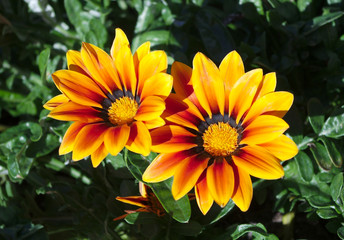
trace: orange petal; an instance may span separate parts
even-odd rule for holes
[[[228,164],[225,159],[216,159],[212,165],[207,168],[207,185],[210,192],[213,198],[217,204],[223,207],[227,204],[231,197],[233,193],[234,187],[234,174],[232,166]]]
[[[130,196],[126,197],[116,197],[116,200],[133,205],[141,207],[147,207],[148,205],[148,199],[144,197],[140,196]]]
[[[252,145],[259,144],[271,141],[271,140],[275,139],[284,133],[290,126],[281,118],[269,115],[261,115],[251,122],[244,130],[240,144],[247,144]]]
[[[206,111],[211,118],[212,114],[216,114],[220,112],[223,116],[224,112],[225,97],[224,94],[224,84],[221,78],[219,70],[216,66],[211,60],[201,53],[197,53],[193,61],[193,68],[192,75],[191,79],[195,93],[201,105]]]
[[[159,97],[155,96],[150,96],[146,98],[140,103],[140,104],[139,108],[136,113],[135,120],[142,121],[149,121],[161,116],[161,115],[165,109],[165,103],[163,99]]]
[[[243,62],[240,56],[236,51],[231,51],[233,52],[228,53],[222,61],[219,67],[221,78],[224,82],[225,88],[225,109],[228,109],[229,99],[229,94],[228,94],[234,85],[238,80],[245,72]]]
[[[146,97],[153,96],[157,96],[161,97],[165,99],[171,92],[173,83],[173,79],[171,75],[164,73],[157,73],[145,81],[145,83],[143,86],[142,90],[141,95],[140,94],[141,99],[145,99]]]
[[[139,181],[139,191],[142,197],[143,197],[147,198],[148,196],[147,192],[149,187],[145,184],[143,182]]]
[[[244,74],[234,85],[231,91],[229,97],[229,114],[236,119],[237,124],[246,111],[250,108],[258,87],[262,79],[262,69],[255,69]]]
[[[90,123],[91,122],[95,122],[104,121],[103,119],[99,117],[99,112],[93,108],[91,107],[81,105],[71,101],[62,104],[51,111],[48,116],[55,119],[59,120],[68,121],[78,121]]]
[[[102,144],[101,144],[97,150],[91,154],[91,161],[94,168],[96,168],[103,160],[108,154],[109,153],[105,147],[104,143]]]
[[[208,214],[207,213],[210,209],[213,204],[214,200],[211,195],[209,190],[207,186],[206,171],[204,171],[200,177],[196,185],[195,186],[195,190],[196,200],[199,207],[199,208],[203,214],[204,215]]]
[[[76,103],[87,106],[103,107],[100,104],[105,97],[105,96],[98,86],[89,78],[87,76],[74,71],[66,70],[60,70],[51,75],[55,83],[59,88],[68,98]]]
[[[54,97],[44,104],[43,107],[48,110],[52,110],[60,105],[69,101],[69,99],[63,94],[59,94],[61,95],[58,95]]]
[[[265,179],[277,179],[283,177],[284,173],[283,167],[281,165],[279,160],[262,147],[258,146],[244,146],[240,151],[238,155],[231,156],[235,164],[239,169],[243,169],[245,171],[249,174],[255,177]]]
[[[149,130],[152,129],[163,126],[164,124],[165,126],[165,122],[161,117],[157,117],[157,118],[147,121],[143,121],[143,122]]]
[[[180,126],[172,125],[167,125],[151,131],[151,135],[152,139],[152,151],[162,153],[169,153],[176,152],[189,149],[198,145],[195,143],[196,139],[195,140],[196,135],[192,134],[191,132]]]
[[[205,158],[205,157],[198,154],[190,157],[186,159],[180,164],[178,166],[174,175],[174,178],[172,188],[172,194],[175,200],[177,200],[181,198],[186,194],[194,187],[203,171],[207,166],[208,162],[209,159]]]
[[[140,95],[146,80],[150,78],[152,76],[158,73],[162,72],[166,72],[167,66],[167,56],[165,52],[163,51],[153,51],[144,56],[142,60],[140,61],[139,66],[139,80],[138,85],[139,83],[138,90],[138,95]]]
[[[145,156],[149,155],[151,146],[151,137],[149,132],[147,128],[142,122],[138,121],[137,121],[133,123],[132,124],[130,128],[130,135],[127,143],[126,146],[130,151],[141,154]]]
[[[138,72],[139,68],[139,64],[142,59],[149,53],[150,53],[150,42],[146,42],[139,46],[135,53],[133,57],[134,64],[137,78],[139,77]]]
[[[272,154],[278,158],[283,161],[288,160],[292,158],[298,153],[298,149],[296,144],[291,139],[286,136],[282,134],[281,136],[273,140],[273,141],[260,144],[260,146],[266,149]]]
[[[113,60],[108,54],[101,49],[91,44],[87,43],[82,43],[81,53],[82,59],[85,65],[92,76],[92,77],[98,84],[102,88],[104,92],[108,92],[112,93],[116,89],[122,89]]]
[[[111,55],[113,59],[116,59],[117,55],[119,51],[122,47],[123,46],[129,46],[129,42],[126,35],[120,28],[116,28],[115,31],[115,38],[112,45],[110,52]]]
[[[176,93],[178,95],[182,98],[186,98],[194,92],[193,87],[191,82],[192,68],[180,62],[175,61],[172,65],[171,70],[171,74],[173,77],[173,86]]]
[[[73,150],[76,137],[82,128],[88,124],[85,123],[76,122],[72,124],[71,125],[66,132],[59,148],[59,155],[62,155],[70,152]]]
[[[133,57],[130,49],[129,46],[122,46],[122,47],[118,52],[115,62],[115,64],[117,71],[122,83],[126,90],[130,90],[135,95],[137,82],[136,76],[133,59]]]
[[[80,160],[90,155],[98,149],[103,142],[104,136],[105,133],[108,128],[105,124],[101,123],[97,124],[89,124],[82,128],[82,129],[77,136],[75,140],[75,146],[74,144],[72,159],[75,161]]]
[[[256,97],[255,95],[254,101],[267,94],[271,92],[274,92],[276,87],[276,73],[274,72],[270,73],[269,73],[265,75],[264,74],[263,80],[259,86],[257,90]]]
[[[90,76],[89,72],[85,65],[84,64],[82,59],[81,54],[79,51],[71,50],[69,50],[66,55],[67,59],[67,65],[69,70],[76,71],[80,73],[85,75]]]
[[[155,158],[145,171],[142,177],[142,180],[146,182],[153,182],[151,183],[163,181],[173,176],[181,163],[192,154],[195,154],[191,151],[186,150],[188,151],[173,152],[175,153],[160,154]]]
[[[104,136],[104,140],[105,146],[107,150],[111,154],[115,156],[124,148],[128,140],[130,133],[130,127],[125,124],[120,126],[114,127],[110,127],[106,132]]]
[[[253,104],[247,114],[243,120],[243,125],[247,125],[259,115],[273,111],[274,112],[279,112],[283,115],[289,110],[292,104],[294,99],[292,94],[288,92],[284,92],[280,91],[282,92],[275,92],[269,93],[265,95],[260,98],[255,102]]]
[[[234,193],[233,194],[232,199],[235,203],[240,209],[241,211],[246,212],[248,209],[252,200],[253,192],[252,183],[250,175],[247,173],[242,169],[238,169],[236,165],[233,164],[233,168],[235,175],[235,182],[236,188]]]

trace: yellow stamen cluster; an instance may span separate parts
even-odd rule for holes
[[[209,126],[202,136],[203,140],[203,144],[204,150],[213,156],[228,156],[235,151],[238,146],[238,137],[239,135],[235,129],[231,127],[228,123],[218,122],[220,123],[215,123]]]
[[[128,124],[132,123],[137,112],[138,108],[138,104],[135,100],[125,96],[118,99],[114,102],[112,104],[108,110],[108,118],[111,123],[115,125],[122,125],[127,123]]]

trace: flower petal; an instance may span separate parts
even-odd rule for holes
[[[233,164],[233,168],[235,176],[235,182],[236,188],[233,194],[232,199],[235,203],[240,209],[241,211],[246,212],[248,209],[252,200],[253,192],[252,183],[250,175],[247,173],[242,169],[238,169],[236,165]]]
[[[145,171],[142,177],[142,180],[146,182],[153,182],[151,183],[163,181],[173,176],[181,163],[185,159],[191,156],[191,154],[195,154],[191,151],[187,150],[183,151],[171,153],[167,153],[159,154],[152,162]]]
[[[129,46],[122,46],[122,47],[118,52],[117,57],[116,55],[115,65],[121,82],[125,88],[126,90],[130,90],[134,95],[136,91],[136,89],[137,81],[134,64],[133,59],[133,57],[130,49]]]
[[[140,196],[129,196],[127,197],[116,197],[116,200],[133,205],[141,207],[145,207],[149,206],[148,203],[148,199],[144,197]]]
[[[204,171],[200,177],[196,185],[195,186],[195,190],[196,200],[199,207],[199,208],[203,214],[204,215],[208,214],[207,213],[210,209],[213,204],[214,200],[211,195],[209,190],[207,186],[206,171]]]
[[[96,122],[103,121],[103,119],[99,117],[99,112],[93,108],[75,103],[71,101],[64,103],[54,109],[50,112],[48,116],[55,119],[59,120],[68,121],[78,121],[90,123],[91,122]]]
[[[209,159],[199,154],[196,154],[186,159],[180,164],[178,166],[175,173],[172,188],[172,194],[175,200],[177,200],[181,198],[191,190],[195,185],[200,176],[204,170],[207,166]]]
[[[169,153],[176,152],[189,149],[197,146],[195,139],[196,135],[192,134],[191,132],[180,126],[174,125],[167,125],[151,131],[151,135],[152,139],[152,151],[160,153]]]
[[[265,179],[277,179],[283,177],[284,173],[283,167],[281,165],[279,160],[262,147],[258,146],[244,146],[240,151],[239,155],[233,155],[232,158],[235,164],[240,169],[242,169],[249,174],[255,177]]]
[[[80,160],[90,155],[98,149],[103,142],[104,136],[105,133],[108,127],[104,124],[102,123],[98,123],[100,124],[89,124],[82,128],[81,130],[76,137],[75,142],[75,144],[73,150],[72,159],[75,161]]]
[[[115,31],[115,38],[113,42],[112,46],[110,50],[110,53],[113,59],[116,59],[117,55],[119,51],[122,47],[123,46],[129,46],[129,42],[126,35],[120,28],[116,28]]]
[[[91,154],[91,161],[94,168],[96,168],[103,160],[108,154],[109,153],[105,147],[104,143],[100,145],[98,149]]]
[[[142,100],[150,96],[158,96],[164,98],[166,98],[171,92],[173,83],[173,79],[171,75],[164,73],[157,73],[145,81],[145,83],[142,89],[141,95],[140,96]]]
[[[152,129],[163,126],[164,124],[165,126],[165,122],[161,117],[157,117],[157,118],[151,120],[145,121],[143,121],[143,122],[149,130]]]
[[[62,155],[70,152],[73,150],[76,137],[82,128],[87,125],[86,123],[76,122],[72,124],[71,125],[66,132],[59,148],[59,155]]]
[[[257,89],[259,85],[262,80],[262,69],[256,69],[248,72],[243,75],[234,85],[230,92],[229,99],[229,114],[236,119],[236,122],[239,123],[240,119],[244,114],[251,106],[254,97]]]
[[[190,67],[180,62],[175,61],[172,65],[171,70],[171,74],[173,77],[173,86],[176,93],[178,95],[182,98],[186,98],[194,92],[191,80],[192,70]]]
[[[280,91],[282,92],[275,92],[269,93],[265,95],[260,98],[255,102],[253,104],[247,114],[244,118],[242,123],[244,126],[247,125],[258,116],[265,113],[274,112],[278,112],[282,113],[279,115],[284,115],[290,108],[293,102],[293,94],[286,92]]]
[[[234,187],[234,174],[232,166],[228,164],[225,159],[216,159],[212,165],[207,168],[207,185],[210,192],[213,198],[217,204],[223,207],[227,204],[231,197],[233,193]]]
[[[277,138],[272,141],[261,144],[259,145],[262,147],[266,149],[272,154],[278,158],[283,161],[288,160],[292,158],[298,153],[298,149],[296,143],[288,137],[282,134],[281,136]]]
[[[244,129],[242,137],[240,144],[247,144],[252,145],[259,144],[271,141],[271,140],[275,139],[284,133],[290,126],[281,118],[269,115],[261,115],[254,120]]]
[[[223,116],[224,112],[225,97],[224,94],[224,85],[220,75],[219,69],[216,66],[211,60],[201,53],[197,53],[193,61],[193,70],[191,79],[195,93],[201,105],[206,111],[211,118],[213,114],[221,113]]]
[[[146,126],[140,121],[135,121],[137,122],[132,123],[130,130],[130,135],[127,143],[126,146],[130,151],[141,154],[145,156],[149,155],[151,146],[151,137],[149,132]]]
[[[59,94],[61,95],[58,95],[54,97],[44,104],[43,107],[48,110],[52,110],[60,105],[65,103],[69,101],[69,99],[63,94]]]
[[[89,77],[90,75],[88,70],[84,64],[82,59],[81,54],[79,51],[72,50],[68,50],[66,55],[67,59],[67,63],[68,69],[72,71],[76,71]]]
[[[276,74],[274,71],[263,76],[263,80],[259,86],[257,90],[256,97],[255,95],[254,101],[267,94],[275,91],[276,85],[277,84],[276,79]]]
[[[161,116],[161,115],[165,109],[165,103],[163,99],[159,97],[155,96],[149,96],[144,99],[140,104],[139,108],[136,113],[135,120],[142,121],[149,121]]]
[[[150,53],[150,42],[146,42],[139,46],[134,55],[133,58],[136,74],[137,79],[139,77],[138,73],[139,69],[139,64],[142,59],[149,53]]]
[[[103,107],[100,104],[105,97],[105,96],[98,86],[89,78],[86,76],[77,72],[68,70],[60,70],[51,75],[55,83],[59,88],[68,98],[76,103],[87,106]]]
[[[105,146],[107,150],[111,154],[115,156],[125,147],[129,138],[130,132],[130,128],[128,125],[124,124],[124,125],[109,128],[106,132],[104,136],[104,140]]]

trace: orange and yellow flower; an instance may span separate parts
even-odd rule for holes
[[[150,51],[150,43],[146,42],[139,47],[136,52],[132,55],[127,37],[121,29],[116,29],[116,35],[109,55],[101,49],[89,43],[83,43],[80,52],[71,50],[67,52],[67,58],[68,70],[58,70],[52,76],[55,84],[62,94],[53,98],[43,106],[51,111],[48,116],[58,120],[73,121],[66,133],[59,149],[59,154],[65,154],[72,151],[72,160],[80,160],[90,155],[94,167],[98,166],[108,153],[116,155],[125,147],[131,151],[145,155],[150,154],[151,140],[149,130],[164,125],[164,120],[160,117],[165,109],[165,104],[164,100],[171,92],[173,81],[171,76],[165,73],[167,68],[167,57],[164,51]]]
[[[166,100],[166,109],[163,115],[167,121],[167,125],[151,131],[152,143],[152,150],[160,153],[142,175],[145,182],[159,182],[174,176],[172,188],[172,193],[175,199],[179,199],[195,187],[196,202],[204,215],[209,211],[214,201],[223,208],[231,198],[242,211],[246,211],[249,207],[253,193],[251,176],[264,179],[279,179],[285,174],[280,162],[294,157],[298,151],[297,147],[293,141],[283,134],[290,127],[282,118],[292,105],[293,95],[288,92],[275,92],[276,82],[275,72],[264,75],[261,69],[256,69],[245,73],[242,60],[238,53],[233,51],[225,57],[218,68],[211,60],[201,53],[197,53],[193,61],[193,69],[179,62],[173,63],[171,72],[174,79],[174,86],[175,94],[171,94]]]
[[[141,196],[118,197],[116,197],[116,199],[122,202],[137,206],[141,207],[140,208],[135,210],[125,210],[126,214],[120,216],[112,220],[115,220],[113,221],[119,220],[124,218],[128,215],[132,213],[141,212],[151,212],[155,214],[160,217],[161,216],[165,215],[166,212],[155,195],[149,187],[141,182],[139,182],[139,189]]]

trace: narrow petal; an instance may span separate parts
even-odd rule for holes
[[[102,144],[101,144],[97,150],[91,154],[91,161],[94,168],[96,168],[103,160],[108,154],[109,153],[105,147],[104,143]]]
[[[133,93],[137,92],[136,91],[137,81],[134,64],[133,59],[133,57],[130,49],[129,46],[122,46],[122,47],[118,52],[115,62],[115,65],[119,76],[121,81],[126,90],[130,90]]]
[[[95,122],[103,121],[103,119],[99,117],[99,112],[93,108],[88,106],[84,106],[71,101],[64,103],[54,109],[50,112],[48,116],[55,119],[59,120],[68,121],[79,121],[88,123]]]
[[[66,55],[67,59],[67,65],[69,70],[76,71],[80,73],[85,75],[90,76],[90,74],[88,70],[84,64],[82,59],[81,54],[79,51],[71,50],[69,50]]]
[[[247,173],[242,169],[238,169],[236,165],[233,164],[233,168],[235,176],[235,182],[236,188],[234,193],[233,194],[232,199],[235,203],[240,209],[241,211],[246,212],[248,209],[252,200],[253,192],[252,183],[250,175]]]
[[[164,73],[157,73],[145,81],[145,83],[142,89],[141,96],[140,94],[141,99],[145,99],[146,97],[153,96],[158,96],[165,99],[171,92],[173,83],[173,79],[171,75]]]
[[[48,110],[52,110],[60,105],[65,103],[69,101],[69,99],[63,94],[59,94],[61,95],[58,95],[54,97],[44,104],[43,107]]]
[[[108,92],[112,93],[116,89],[122,89],[113,60],[106,52],[99,48],[91,44],[87,43],[82,43],[81,53],[82,59],[85,65],[89,71],[92,77],[102,89],[104,92]]]
[[[84,75],[74,71],[66,70],[60,70],[51,75],[55,83],[59,88],[68,98],[76,103],[87,106],[103,107],[100,104],[105,97],[104,93],[100,89],[91,79]]]
[[[165,125],[165,121],[160,117],[158,117],[156,118],[151,120],[145,121],[143,121],[143,122],[149,130],[152,129],[163,126]]]
[[[145,171],[142,177],[142,180],[146,182],[153,182],[151,183],[163,181],[173,176],[178,168],[179,170],[179,165],[187,158],[191,156],[191,154],[195,154],[191,151],[185,150],[187,151],[173,152],[175,153],[160,154],[155,158]]]
[[[146,98],[141,102],[136,114],[135,119],[139,121],[149,121],[161,116],[161,115],[165,109],[165,103],[163,99],[159,97],[155,96],[150,96]]]
[[[175,61],[172,65],[171,70],[171,74],[173,77],[173,86],[176,93],[178,95],[182,98],[186,98],[194,92],[191,80],[192,70],[190,67],[180,62]]]
[[[284,173],[283,167],[281,165],[279,160],[262,147],[258,146],[246,146],[241,149],[239,154],[232,156],[232,158],[235,164],[240,169],[242,169],[249,174],[255,177],[265,179],[277,179],[283,177]]]
[[[139,65],[139,80],[138,85],[139,83],[138,90],[138,95],[140,95],[146,80],[150,78],[152,76],[158,73],[162,72],[166,72],[167,66],[167,56],[165,52],[160,50],[158,51],[153,51],[149,53],[145,56],[143,58],[140,62]]]
[[[76,137],[82,128],[87,125],[86,123],[76,122],[72,124],[71,125],[66,132],[59,148],[59,155],[67,154],[73,150]]]
[[[162,153],[169,153],[176,152],[189,149],[197,146],[196,141],[196,135],[192,134],[191,132],[180,126],[174,125],[167,125],[151,131],[151,135],[152,139],[152,151]]]
[[[197,181],[204,170],[207,166],[208,162],[209,159],[204,157],[204,156],[198,154],[190,157],[186,159],[179,165],[174,175],[174,178],[172,188],[172,194],[175,200],[177,200],[181,198],[186,194],[194,187],[197,182]]]
[[[116,200],[133,205],[141,207],[146,207],[148,206],[148,202],[147,198],[140,196],[130,196],[126,197],[116,197]]]
[[[82,128],[82,129],[78,134],[75,140],[75,146],[74,144],[72,159],[75,161],[80,160],[90,155],[98,149],[103,142],[104,136],[105,133],[108,127],[104,124],[102,123],[98,123],[100,124],[89,124]]]
[[[130,135],[127,143],[126,146],[130,151],[141,154],[145,156],[149,155],[151,146],[151,137],[149,132],[147,128],[142,122],[138,121],[136,121],[131,125],[130,130]]]
[[[111,154],[115,156],[123,149],[128,141],[130,133],[130,128],[128,125],[124,124],[124,125],[109,128],[106,132],[104,136],[104,140],[105,146],[107,150]]]
[[[264,74],[263,80],[259,86],[257,90],[256,97],[255,95],[254,101],[267,94],[275,91],[276,85],[277,84],[276,77],[276,73],[274,72],[272,72],[265,75]]]
[[[150,53],[150,42],[146,42],[139,46],[134,55],[133,58],[136,74],[137,79],[139,77],[138,73],[139,69],[139,64],[142,59],[148,54]]]
[[[296,143],[288,137],[282,134],[281,136],[273,140],[273,141],[260,144],[260,146],[268,150],[268,151],[279,159],[283,161],[288,160],[292,158],[298,153],[298,149]]]
[[[139,191],[142,197],[143,197],[147,198],[148,196],[147,192],[149,187],[147,185],[140,181],[139,184]]]
[[[213,198],[217,204],[223,207],[227,204],[231,197],[233,193],[234,187],[234,174],[232,166],[228,164],[225,159],[216,159],[212,165],[208,167],[207,172],[207,185],[210,192]]]
[[[242,138],[240,144],[247,144],[252,145],[259,144],[271,141],[271,140],[275,139],[284,133],[290,126],[281,118],[269,115],[261,115],[251,122],[244,130]]]
[[[247,114],[243,120],[243,126],[247,125],[258,116],[265,113],[274,112],[280,112],[282,116],[283,115],[289,110],[293,102],[293,94],[286,92],[280,91],[282,92],[275,92],[269,93],[265,95],[260,98],[255,102],[253,104]]]
[[[246,111],[250,108],[257,89],[259,85],[262,80],[262,69],[255,69],[244,74],[234,85],[230,92],[229,99],[229,112],[231,116],[235,118],[237,123],[238,123]]]
[[[214,200],[211,195],[209,190],[207,186],[206,171],[204,171],[200,177],[196,185],[195,186],[195,190],[196,200],[199,207],[199,208],[203,214],[204,215],[208,214],[207,213],[210,209],[213,204]]]
[[[224,115],[224,107],[225,101],[223,80],[221,78],[219,70],[216,66],[211,60],[201,53],[197,53],[193,61],[193,70],[191,79],[195,93],[199,101],[202,106],[206,111],[210,117],[214,114],[220,113]]]
[[[123,46],[129,46],[129,42],[126,35],[125,34],[120,28],[116,28],[115,33],[115,38],[113,42],[112,46],[110,50],[110,53],[113,59],[116,59],[117,55],[119,51],[122,47]]]
[[[229,93],[232,88],[241,76],[245,74],[244,65],[242,60],[240,56],[236,51],[231,51],[233,52],[228,53],[222,61],[219,67],[221,78],[224,82],[225,89],[225,93]],[[226,104],[225,109],[228,109],[229,99],[229,94],[225,94],[225,102]]]

